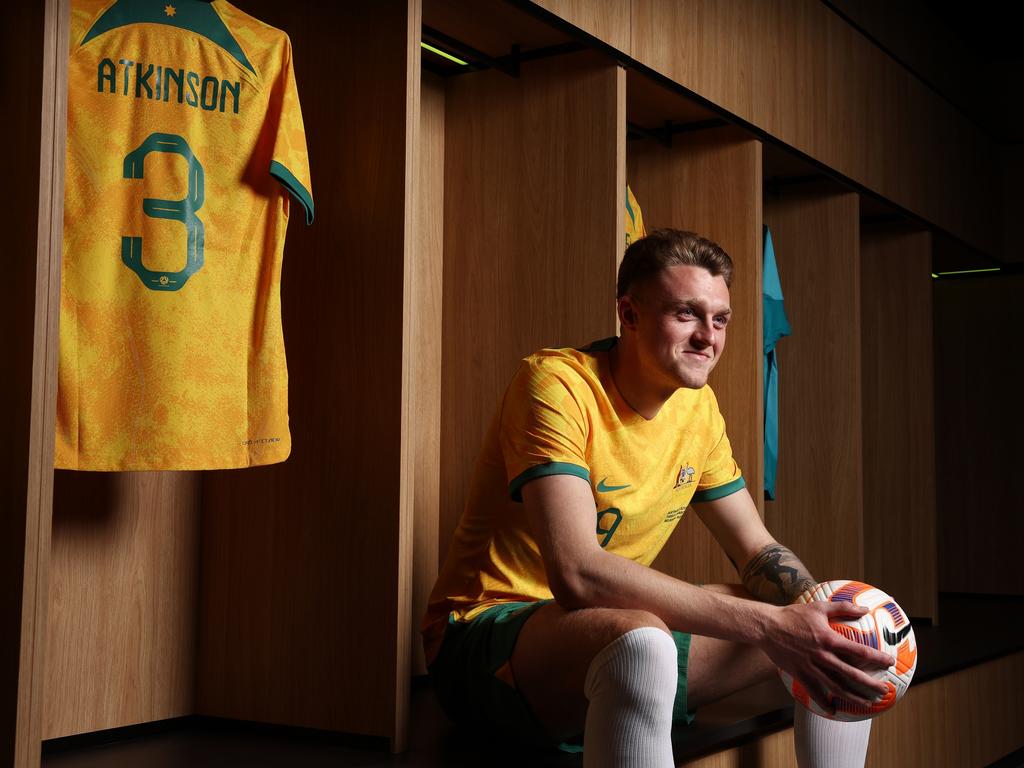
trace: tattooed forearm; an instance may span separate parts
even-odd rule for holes
[[[792,551],[776,542],[765,547],[746,564],[741,575],[743,585],[753,596],[763,601],[781,605],[790,603],[806,590],[814,586],[816,582],[806,567]]]

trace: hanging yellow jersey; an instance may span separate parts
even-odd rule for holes
[[[58,398],[55,466],[93,471],[233,468],[283,461],[291,451],[287,407],[287,374],[281,320],[280,289],[282,255],[292,195],[311,224],[313,207],[306,143],[287,36],[221,0],[73,0],[70,48]]]
[[[532,601],[552,598],[538,546],[532,537],[521,503],[521,489],[530,479],[562,473],[579,477],[590,484],[595,502],[595,535],[601,547],[642,564],[651,565],[691,502],[718,499],[745,487],[733,455],[714,393],[709,387],[677,390],[650,421],[632,410],[619,393],[610,374],[608,352],[618,339],[596,342],[584,350],[545,349],[525,359],[509,387],[487,437],[473,477],[466,506],[430,600],[423,627],[428,660],[438,651],[448,621],[467,621],[495,604],[511,601]]]
[[[633,243],[633,242],[646,236],[642,213],[639,205],[628,184],[626,188],[625,216],[626,248]]]

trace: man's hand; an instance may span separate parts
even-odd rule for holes
[[[771,538],[747,493],[739,492],[715,501],[702,503],[696,507],[701,518],[740,572],[744,586],[756,599],[782,607],[766,610],[757,643],[775,665],[791,675],[805,686],[810,696],[826,711],[835,710],[828,700],[830,694],[864,706],[887,691],[886,686],[865,671],[888,668],[893,662],[889,655],[844,638],[829,626],[828,618],[859,617],[868,611],[847,603],[790,604],[803,592],[817,583],[809,571],[794,553]]]
[[[867,609],[846,603],[813,602],[786,606],[772,612],[759,643],[762,649],[777,666],[802,683],[813,700],[826,711],[833,712],[835,707],[829,702],[829,694],[866,707],[889,690],[885,684],[868,674],[865,670],[886,669],[895,662],[888,654],[847,639],[830,627],[828,619],[857,618],[867,613]]]

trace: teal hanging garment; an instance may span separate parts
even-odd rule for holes
[[[764,384],[764,450],[765,472],[765,497],[774,501],[778,456],[778,368],[775,347],[780,339],[791,334],[791,329],[784,309],[782,289],[777,267],[772,239],[769,229],[765,226],[764,231],[763,280],[762,294],[763,302]]]

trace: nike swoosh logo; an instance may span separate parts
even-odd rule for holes
[[[908,623],[908,625],[894,634],[887,628],[883,628],[883,635],[885,640],[889,645],[896,646],[908,635],[911,630],[911,626]]]
[[[607,478],[603,478],[598,484],[596,490],[601,493],[605,493],[619,490],[624,489],[630,487],[630,485],[610,486],[606,484]]]

